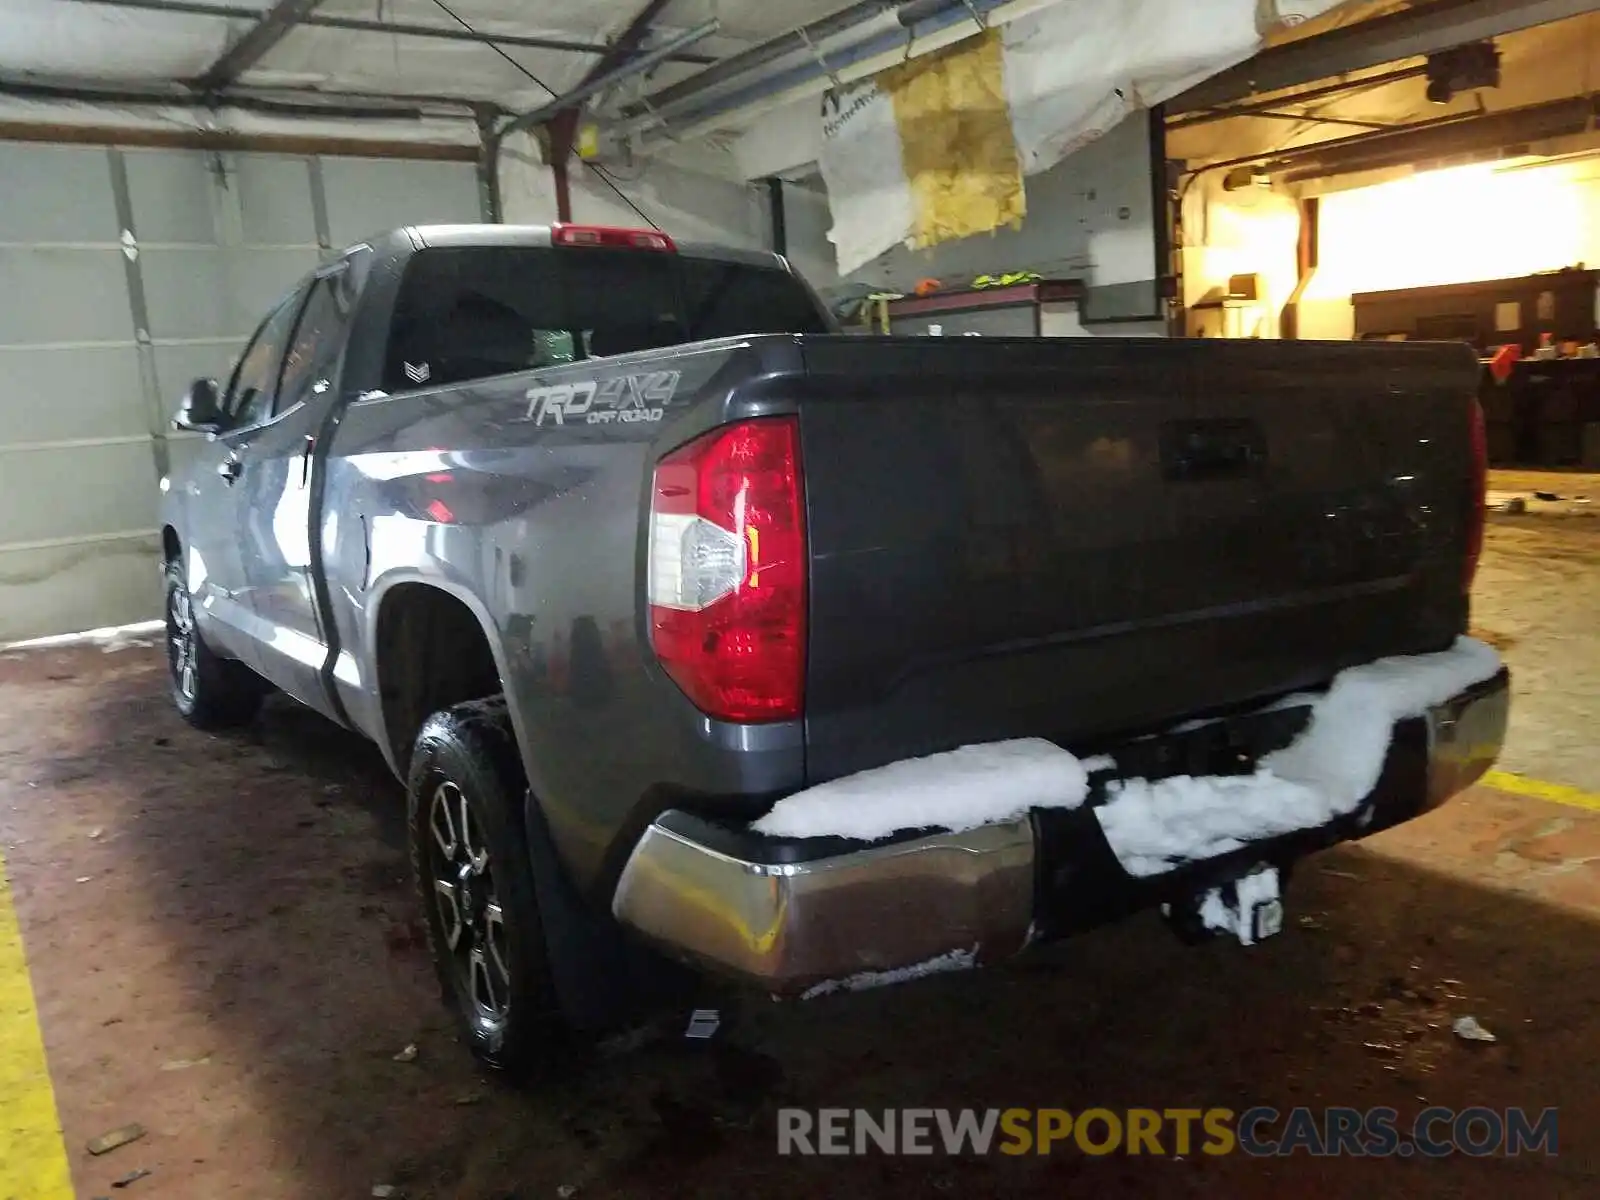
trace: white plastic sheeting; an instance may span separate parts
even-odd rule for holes
[[[1008,25],[1004,33],[1006,85],[1014,135],[1025,175],[1047,170],[1080,146],[1103,135],[1133,112],[1155,105],[1253,54],[1261,43],[1254,0],[1209,0],[1204,5],[1175,0],[1123,0],[1111,5],[1098,0],[1061,0],[1055,5]]]
[[[915,218],[912,192],[902,164],[901,142],[892,99],[874,80],[867,80],[830,95],[823,108],[822,149],[818,164],[827,189],[833,224],[827,238],[834,243],[839,275],[853,271],[909,236]]]
[[[1341,0],[1292,0],[1264,5],[1255,0],[1118,0],[1060,0],[1009,22],[1003,28],[1005,88],[1018,155],[1026,176],[1048,170],[1080,147],[1099,138],[1132,113],[1153,106],[1257,52],[1269,32],[1334,8]],[[821,166],[835,220],[829,236],[837,248],[840,274],[851,272],[908,237],[912,226],[912,204],[901,157],[887,143],[894,116],[888,100],[868,81],[843,90],[837,110],[824,106]]]
[[[61,0],[4,0],[0,17],[0,71],[103,80],[143,81],[191,78],[201,73],[228,45],[229,23],[220,19],[98,7]]]
[[[493,100],[510,108],[531,107],[549,98],[549,90],[571,87],[595,61],[594,55],[528,47],[509,47],[505,57],[479,43],[299,24],[240,78],[245,85],[310,87],[332,91],[397,92]],[[253,21],[104,7],[67,0],[2,0],[0,11],[0,72],[103,81],[160,82],[198,77]],[[450,0],[449,8],[479,33],[542,37],[600,45],[630,21],[640,0]],[[841,0],[677,0],[655,32],[664,39],[714,16],[722,23],[720,33],[694,49],[709,56],[725,56],[837,9]],[[459,33],[463,28],[431,0],[323,0],[315,15],[428,26]],[[670,63],[651,72],[650,86],[661,86],[701,69],[693,64]],[[246,7],[271,8],[270,0],[232,0]]]

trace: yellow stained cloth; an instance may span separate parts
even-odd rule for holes
[[[1026,212],[1024,186],[1004,88],[1002,43],[998,31],[991,30],[955,46],[882,73],[876,81],[891,97],[902,148],[903,165],[913,198],[912,245],[920,248],[1020,223]]]

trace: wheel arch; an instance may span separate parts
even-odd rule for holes
[[[529,787],[523,798],[523,823],[539,914],[561,1006],[574,1026],[596,1030],[613,1027],[639,1012],[639,1005],[661,995],[689,996],[693,975],[629,939],[607,909],[597,911],[576,889],[548,826],[531,769],[528,734],[515,696],[505,647],[489,612],[471,591],[448,580],[409,572],[387,578],[375,593],[368,629],[368,649],[379,694],[383,735],[378,742],[403,781],[409,774],[410,742],[432,711],[481,697],[462,695],[422,713],[431,699],[413,703],[411,709],[396,708],[390,695],[395,661],[382,653],[386,643],[393,650],[397,625],[422,605],[453,604],[456,614],[469,614],[506,698],[507,717]]]
[[[514,696],[510,670],[496,624],[481,601],[471,591],[448,580],[408,573],[387,578],[374,592],[367,632],[367,651],[377,695],[376,715],[381,727],[379,745],[397,775],[404,780],[417,731],[433,712],[501,691],[506,696],[513,735],[526,767],[526,742]],[[442,635],[442,643],[431,639],[420,635]]]

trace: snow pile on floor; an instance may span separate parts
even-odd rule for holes
[[[41,649],[87,645],[98,645],[108,653],[134,646],[146,646],[158,644],[165,629],[165,621],[160,619],[121,626],[99,628],[78,633],[48,636],[0,645],[0,653],[20,652]]]
[[[1354,811],[1378,783],[1396,722],[1415,717],[1501,670],[1500,656],[1486,644],[1463,636],[1448,650],[1436,654],[1387,658],[1340,672],[1327,693],[1310,701],[1313,710],[1307,727],[1288,747],[1265,757],[1255,775],[1234,777],[1177,777],[1156,781],[1134,778],[1110,784],[1111,800],[1094,811],[1123,868],[1135,876],[1156,875],[1187,861],[1201,860],[1242,848],[1248,842],[1318,826]]]
[[[1321,825],[1354,811],[1378,783],[1396,722],[1415,717],[1501,670],[1498,652],[1481,642],[1463,636],[1450,649],[1435,654],[1386,658],[1341,672],[1325,694],[1281,699],[1269,708],[1301,703],[1313,709],[1305,730],[1287,747],[1264,758],[1254,775],[1115,780],[1107,785],[1110,799],[1095,811],[1110,846],[1128,873],[1143,877],[1242,848],[1247,843]],[[1077,808],[1088,797],[1088,773],[1115,765],[1108,757],[1084,761],[1045,740],[1024,739],[979,745],[891,764],[814,787],[782,800],[752,828],[761,834],[792,837],[838,836],[872,841],[906,829],[936,828],[954,832],[1019,818],[1033,808]]]
[[[954,832],[1019,818],[1033,808],[1078,807],[1088,794],[1088,777],[1083,763],[1071,753],[1043,739],[1022,739],[962,747],[956,750],[897,762],[813,787],[778,802],[770,813],[752,825],[756,832],[773,836],[798,837],[839,836],[872,841],[904,829],[938,828]]]

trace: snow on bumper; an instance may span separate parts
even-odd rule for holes
[[[666,949],[785,995],[814,994],[890,982],[1011,957],[1041,933],[1053,936],[1184,894],[1207,879],[1245,871],[1256,861],[1287,861],[1315,848],[1392,826],[1442,802],[1480,778],[1499,754],[1508,715],[1509,680],[1497,659],[1484,670],[1441,674],[1455,690],[1439,698],[1439,688],[1394,712],[1389,738],[1367,750],[1377,755],[1366,794],[1298,806],[1287,817],[1266,807],[1254,825],[1221,819],[1212,798],[1203,797],[1186,826],[1179,797],[1140,815],[1122,830],[1129,845],[1116,845],[1116,825],[1100,816],[1124,798],[1148,795],[1131,779],[1098,791],[1088,803],[1069,801],[968,828],[902,833],[870,843],[841,836],[784,837],[717,824],[678,810],[666,811],[646,830],[622,872],[613,901],[613,915]]]

